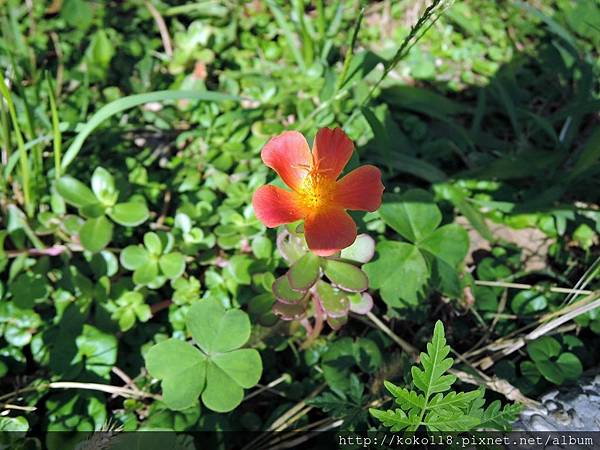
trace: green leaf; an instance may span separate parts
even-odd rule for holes
[[[104,216],[106,211],[106,207],[99,202],[95,202],[97,203],[88,204],[81,207],[79,211],[82,216],[86,218],[97,218],[101,216]]]
[[[113,206],[118,196],[118,192],[116,191],[113,177],[107,170],[101,167],[97,167],[94,171],[91,180],[92,189],[95,195],[101,202],[107,206]]]
[[[158,91],[124,97],[114,101],[100,108],[81,129],[65,153],[61,163],[62,170],[65,171],[66,169],[77,156],[83,144],[88,136],[105,120],[118,113],[136,106],[152,102],[159,102],[171,100],[199,100],[216,102],[230,100],[238,100],[238,98],[226,94],[204,91],[167,90],[165,91]]]
[[[306,311],[306,305],[303,303],[295,304],[285,303],[279,300],[273,304],[272,309],[273,313],[279,317],[284,320],[296,320],[301,319],[305,315]]]
[[[440,412],[436,410],[431,410],[424,419],[428,430],[435,431],[457,432],[470,430],[479,424],[481,422],[478,418],[467,415],[456,414],[452,413],[446,414],[440,414]]]
[[[200,351],[190,344],[174,339],[168,339],[157,344],[148,351],[145,358],[147,369],[151,376],[162,380],[161,384],[165,402],[169,408],[176,410],[182,410],[192,406],[196,403],[206,383],[206,358]]]
[[[160,238],[157,233],[151,232],[145,233],[143,238],[145,246],[150,253],[157,256],[161,254],[163,250],[163,246]]]
[[[440,409],[457,408],[461,410],[466,411],[473,401],[481,395],[480,391],[474,390],[475,391],[457,393],[452,391],[445,395],[441,393],[436,394],[429,402],[429,408]]]
[[[165,255],[162,255],[159,260],[159,265],[162,272],[167,278],[171,279],[175,279],[180,277],[184,273],[185,269],[185,258],[183,254],[177,252],[173,252]]]
[[[431,342],[427,344],[427,353],[421,353],[420,358],[423,369],[413,366],[411,372],[415,386],[425,393],[426,399],[432,394],[449,390],[452,384],[456,381],[456,377],[452,375],[443,375],[452,365],[454,361],[450,358],[446,358],[450,351],[450,347],[446,345],[446,341],[443,326],[441,321],[437,321],[435,325],[433,337]]]
[[[293,264],[287,274],[292,289],[300,291],[306,291],[315,283],[319,275],[321,258],[309,251]]]
[[[110,218],[117,223],[124,226],[133,227],[137,226],[145,222],[149,216],[149,211],[145,204],[140,202],[128,202],[126,203],[122,203],[116,204],[111,210],[107,211]]]
[[[390,427],[392,432],[397,432],[406,429],[409,431],[414,431],[419,427],[420,423],[419,417],[415,414],[408,415],[400,409],[384,411],[371,408],[369,410],[371,415],[381,421],[386,427]]]
[[[426,262],[418,248],[411,244],[391,241],[382,241],[377,246],[378,258],[362,267],[367,275],[372,288],[379,289],[383,300],[392,307],[403,307],[404,303],[417,304],[417,294],[422,291],[430,275]]]
[[[137,268],[135,270],[132,278],[135,284],[143,285],[147,285],[153,283],[157,278],[159,274],[159,270],[158,263],[153,259],[149,259],[143,264]]]
[[[429,116],[443,119],[445,116],[458,114],[470,111],[471,108],[464,103],[456,102],[431,90],[405,85],[396,85],[384,90],[381,95],[388,102],[399,106],[400,107],[422,113]],[[431,107],[435,104],[435,108]]]
[[[369,287],[367,275],[360,269],[352,264],[332,259],[324,259],[324,273],[331,282],[342,289],[353,292],[360,292],[365,290]]]
[[[524,290],[517,293],[511,302],[511,308],[513,312],[519,315],[535,314],[546,309],[548,302],[544,293],[534,290]]]
[[[298,303],[302,301],[306,295],[306,292],[297,291],[292,289],[289,282],[289,278],[286,274],[276,279],[272,286],[272,291],[276,298],[285,303],[294,304]]]
[[[30,272],[26,272],[18,275],[9,285],[9,291],[13,299],[13,304],[19,308],[24,310],[33,308],[37,302],[41,301],[48,297],[50,291],[48,285],[48,280],[40,274]]]
[[[596,127],[588,138],[580,152],[577,161],[568,177],[570,181],[575,179],[578,175],[594,166],[600,159],[600,127]]]
[[[548,359],[546,360],[538,360],[534,361],[537,369],[540,371],[541,375],[549,381],[560,386],[565,380],[575,380],[579,378],[583,370],[582,365],[577,356],[569,352],[561,353],[556,361]]]
[[[120,261],[122,266],[129,270],[134,270],[140,267],[145,264],[148,260],[150,256],[148,252],[145,248],[140,245],[131,245],[122,250],[120,257]]]
[[[535,364],[531,361],[527,360],[522,362],[519,367],[522,375],[528,381],[532,384],[538,383],[541,377],[541,375],[538,369]]]
[[[371,295],[366,292],[361,293],[353,293],[348,296],[350,303],[350,311],[360,315],[366,314],[372,310],[373,304],[373,299]]]
[[[456,267],[459,263],[463,261],[468,252],[469,246],[469,239],[468,234],[464,228],[457,224],[448,224],[437,229],[431,234],[418,243],[418,247],[428,251],[437,257],[443,260],[451,266]]]
[[[29,424],[26,418],[21,416],[16,417],[0,417],[0,432],[6,432],[10,433],[17,432],[25,432],[29,430]]]
[[[353,346],[353,352],[356,363],[363,372],[368,373],[372,373],[378,370],[381,366],[383,362],[383,357],[377,344],[373,340],[366,338],[357,338]]]
[[[517,403],[503,406],[505,407],[501,409],[501,404],[499,400],[495,400],[484,411],[480,419],[481,422],[478,428],[485,429],[490,429],[488,428],[504,431],[511,431],[511,425],[518,417],[522,409],[521,405]]]
[[[581,375],[583,371],[582,365],[578,357],[574,354],[569,352],[565,352],[560,355],[556,362],[565,378],[565,379],[570,380],[577,380]]]
[[[250,388],[256,385],[260,379],[262,372],[262,362],[259,353],[254,349],[240,349],[225,353],[217,354],[212,357],[211,361],[220,368],[242,388]]]
[[[432,271],[432,281],[438,291],[450,298],[454,298],[457,299],[462,297],[462,291],[461,280],[459,277],[459,273],[455,267],[453,267],[440,258],[434,257],[431,267]]]
[[[84,361],[86,369],[104,378],[109,376],[111,370],[117,359],[118,342],[116,337],[112,334],[104,332],[88,324],[84,324],[82,334],[76,338],[76,343],[78,350],[78,354],[76,358]]]
[[[555,339],[551,337],[547,336],[542,336],[534,341],[527,343],[527,351],[532,360],[537,361],[542,361],[547,360],[551,358],[560,354],[561,348],[560,343]]]
[[[359,234],[352,245],[342,250],[340,256],[341,258],[361,263],[367,263],[373,258],[375,251],[375,241],[368,234]]]
[[[251,247],[254,254],[258,259],[267,259],[271,258],[273,250],[273,245],[271,241],[268,237],[264,236],[257,236],[252,242]]]
[[[284,13],[274,0],[266,0],[266,3],[270,10],[277,24],[279,31],[280,29],[287,41],[287,47],[294,58],[298,68],[303,70],[305,67],[304,59],[295,38],[295,32],[288,15]]]
[[[420,411],[426,406],[426,401],[423,395],[408,389],[399,387],[388,381],[383,381],[386,388],[394,397],[397,404],[405,411]]]
[[[104,215],[97,218],[88,219],[81,228],[79,232],[80,242],[85,249],[93,253],[99,252],[101,250],[111,241],[113,233],[113,225]]]
[[[425,191],[417,189],[410,189],[401,196],[386,196],[383,204],[379,210],[380,215],[385,223],[395,230],[403,237],[412,242],[417,242],[430,235],[437,227],[440,223],[442,218],[440,210],[434,202],[431,194]]]
[[[232,410],[240,404],[243,398],[243,388],[236,383],[227,373],[215,364],[208,364],[207,369],[207,383],[206,388],[202,394],[202,402],[210,409],[217,412],[228,412]]]
[[[414,386],[423,393],[396,386],[388,381],[384,382],[387,389],[393,396],[400,409],[384,411],[371,409],[370,413],[393,431],[415,431],[423,425],[428,431],[464,431],[474,429],[491,428],[503,430],[509,430],[520,409],[520,405],[509,405],[500,411],[500,403],[493,402],[485,411],[483,408],[485,404],[483,388],[469,392],[455,392],[441,393],[449,390],[456,379],[454,375],[445,375],[452,365],[454,360],[447,358],[451,348],[446,345],[444,329],[441,321],[436,321],[431,342],[427,344],[427,353],[420,353],[420,359],[423,369],[413,365],[411,372]]]
[[[239,348],[247,342],[250,336],[251,328],[249,319],[246,313],[238,309],[234,309],[226,310],[219,301],[211,299],[207,299],[196,303],[191,307],[188,313],[186,322],[187,326],[198,345],[206,354],[221,353],[230,351]]]
[[[231,276],[236,283],[242,285],[250,285],[251,281],[250,268],[254,260],[245,255],[235,255],[231,257],[225,270],[229,274],[231,274]]]
[[[349,301],[347,295],[343,292],[333,288],[330,284],[322,281],[319,281],[316,286],[316,293],[321,305],[327,314],[327,315],[335,318],[345,316],[347,315],[349,308]]]
[[[68,203],[76,207],[80,208],[87,205],[93,204],[98,202],[98,200],[90,189],[75,178],[68,176],[64,176],[56,181],[56,190],[64,199]]]

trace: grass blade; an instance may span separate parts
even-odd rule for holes
[[[364,14],[364,8],[362,8],[356,21],[355,24],[350,42],[345,57],[342,72],[339,77],[338,82],[337,88],[338,90],[343,87],[346,81],[347,75],[348,70],[354,53],[354,49],[358,34]]]
[[[61,163],[63,173],[77,155],[86,139],[103,121],[116,114],[125,110],[150,102],[159,102],[164,101],[189,99],[207,101],[215,101],[238,100],[237,97],[222,93],[205,91],[192,91],[164,90],[141,94],[133,95],[116,100],[104,106],[97,111],[84,126],[66,151]]]
[[[305,68],[305,62],[301,53],[297,42],[294,36],[294,31],[291,26],[289,21],[287,21],[283,12],[273,0],[265,0],[274,17],[279,27],[283,32],[291,52],[299,67],[303,69]]]
[[[18,150],[21,172],[21,180],[22,184],[25,208],[28,216],[32,217],[34,210],[34,205],[32,204],[30,180],[30,172],[29,161],[23,137],[12,98],[7,85],[3,77],[0,83],[0,92],[7,102],[8,108],[17,141]]]
[[[52,120],[53,136],[53,148],[55,167],[55,178],[58,179],[61,175],[61,164],[62,142],[62,136],[59,127],[59,121],[56,98],[54,88],[50,74],[46,71],[46,79],[48,92],[50,103]]]

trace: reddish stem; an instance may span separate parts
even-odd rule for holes
[[[151,305],[151,311],[152,315],[155,315],[162,310],[167,308],[173,303],[171,299],[167,299],[160,302]]]

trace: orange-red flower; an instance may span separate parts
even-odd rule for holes
[[[340,128],[333,129],[323,128],[318,131],[314,141],[312,153],[304,136],[297,131],[287,131],[271,139],[264,147],[261,154],[263,162],[269,167],[276,171],[291,191],[268,185],[260,187],[253,195],[253,205],[256,216],[266,226],[272,228],[303,219],[305,236],[309,249],[319,256],[329,256],[352,244],[357,236],[356,224],[345,210],[376,211],[380,206],[384,189],[379,169],[371,165],[361,166],[338,180],[339,176],[351,157],[354,147],[352,142]]]

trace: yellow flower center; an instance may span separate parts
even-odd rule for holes
[[[309,210],[319,209],[331,204],[334,197],[335,185],[335,181],[330,178],[323,176],[323,174],[318,172],[315,168],[311,168],[303,181],[298,193],[303,207]]]

